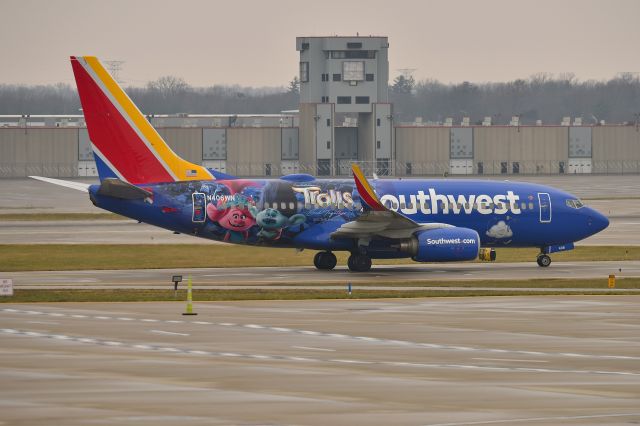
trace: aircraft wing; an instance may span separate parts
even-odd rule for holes
[[[417,231],[451,227],[451,225],[439,223],[420,224],[402,214],[386,208],[381,202],[357,164],[352,164],[352,170],[354,178],[365,212],[355,220],[344,224],[330,235],[335,238],[368,238],[376,236],[390,238],[408,238]]]

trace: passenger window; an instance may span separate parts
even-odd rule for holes
[[[295,206],[294,202],[289,202],[289,209],[293,210],[295,207]]]
[[[278,209],[278,204],[277,202],[273,202],[273,209]]]
[[[521,202],[521,210],[526,210],[527,206],[526,207],[526,202]]]
[[[529,202],[529,209],[532,210],[534,209],[534,205],[533,202]]]

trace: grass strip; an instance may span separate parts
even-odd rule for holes
[[[112,213],[108,213],[103,213],[6,213],[0,214],[0,221],[55,221],[102,220],[131,220],[131,219]]]
[[[400,277],[395,281],[374,281],[366,282],[352,281],[352,288],[356,289],[360,286],[375,287],[440,287],[445,288],[449,287],[474,288],[501,288],[562,289],[566,288],[575,289],[602,289],[608,287],[608,275],[601,278],[579,279],[564,279],[560,278],[517,280],[508,279],[504,280],[467,280],[443,281],[417,280],[407,281]],[[620,278],[616,280],[615,288],[622,289],[640,289],[640,277],[631,277],[629,278]],[[307,287],[319,287],[333,285],[346,285],[347,280],[333,282],[303,283]],[[270,283],[263,286],[274,288],[295,285],[290,283]],[[239,288],[244,284],[238,284]]]
[[[292,249],[281,249],[224,244],[165,245],[91,244],[5,244],[0,246],[0,271],[8,272],[21,271],[46,271],[112,269],[139,269],[249,267],[273,266],[277,267],[313,265],[313,257],[316,252],[309,249],[299,253]],[[572,251],[552,254],[554,262],[571,261],[611,261],[640,260],[640,246],[581,246]],[[534,262],[538,252],[536,248],[510,249],[497,249],[497,262]],[[374,265],[413,264],[412,259],[392,259],[390,260],[374,260]],[[339,266],[346,264],[348,252],[336,252]]]
[[[586,289],[580,292],[554,291],[542,291],[534,289],[527,291],[499,290],[495,291],[485,290],[369,290],[354,290],[350,296],[345,290],[299,289],[301,290],[253,289],[223,290],[196,290],[194,292],[194,303],[208,301],[276,300],[356,299],[401,298],[502,296],[577,295],[616,295],[629,294],[622,291],[613,289],[605,292],[598,292]],[[91,290],[87,289],[57,290],[44,289],[40,290],[25,290],[17,289],[12,297],[0,297],[0,303],[82,302],[107,302],[186,301],[186,291],[180,290],[176,296],[172,290],[141,290],[135,289]]]

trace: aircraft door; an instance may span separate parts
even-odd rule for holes
[[[206,194],[196,192],[192,194],[193,206],[193,211],[192,222],[204,222],[206,219]]]
[[[539,209],[539,221],[542,223],[551,223],[552,213],[550,195],[547,193],[538,193]]]

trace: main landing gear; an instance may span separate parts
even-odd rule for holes
[[[548,267],[551,263],[552,262],[550,256],[549,256],[546,254],[542,253],[537,256],[537,264],[541,267]]]
[[[314,257],[314,264],[317,269],[322,270],[333,270],[337,263],[336,256],[332,252],[326,251],[324,252],[318,252]]]
[[[359,253],[353,253],[349,256],[347,264],[350,271],[357,272],[366,272],[370,270],[372,265],[371,259],[368,255]],[[337,263],[336,255],[329,251],[324,251],[322,252],[318,252],[314,257],[314,264],[317,269],[322,270],[330,270],[334,269]]]
[[[349,256],[347,265],[350,271],[357,272],[366,272],[370,270],[372,265],[371,259],[368,255],[364,254],[357,253],[353,253]]]

